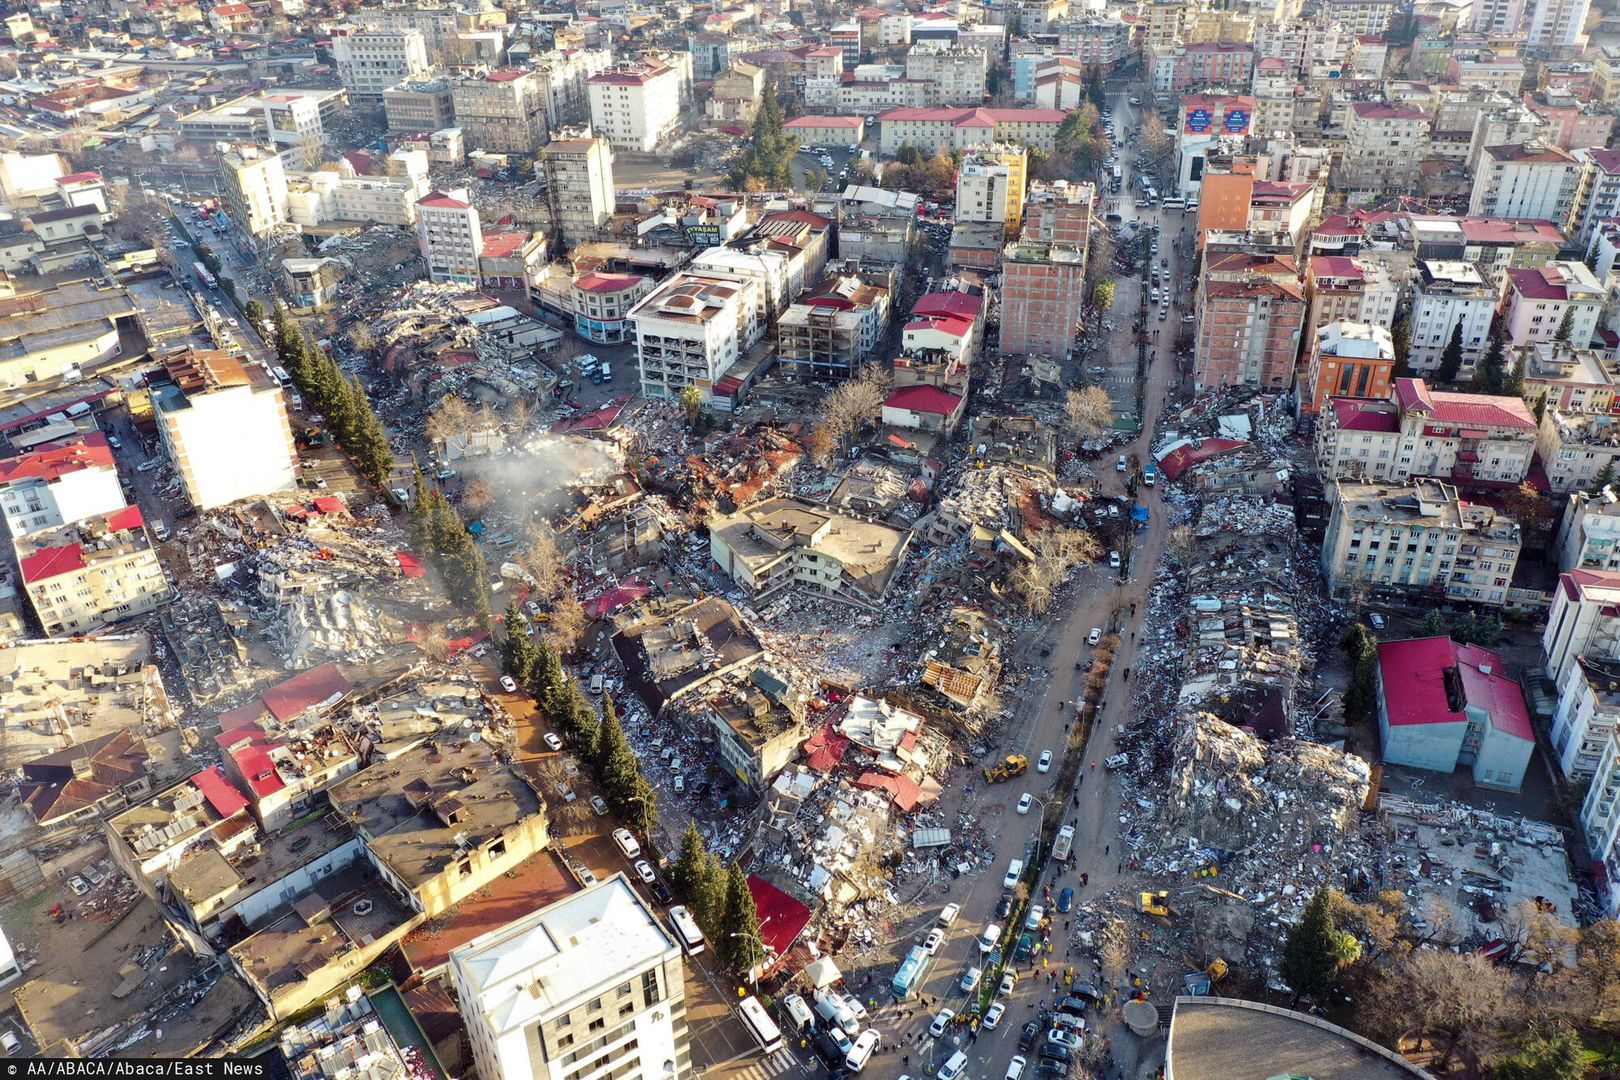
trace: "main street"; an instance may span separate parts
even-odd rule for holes
[[[900,952],[921,941],[946,903],[960,903],[962,911],[936,956],[916,1002],[883,1007],[872,1013],[886,1051],[866,1068],[884,1077],[934,1072],[962,1043],[968,1046],[967,1076],[977,1080],[1002,1076],[1016,1049],[1019,1027],[1033,1016],[1038,1001],[1052,996],[1032,974],[1005,1000],[1009,1009],[1000,1025],[970,1041],[959,1024],[940,1041],[925,1034],[934,1013],[946,1004],[959,1010],[968,1001],[958,982],[964,971],[983,962],[976,939],[992,921],[1010,860],[1023,859],[1041,819],[1036,811],[1019,818],[1011,809],[1021,793],[1069,805],[1064,817],[1078,828],[1070,862],[1050,865],[1035,889],[1073,887],[1079,900],[1119,884],[1119,861],[1111,851],[1121,798],[1117,785],[1099,763],[1115,751],[1114,730],[1126,721],[1129,696],[1124,672],[1135,664],[1136,640],[1147,612],[1146,594],[1169,532],[1155,488],[1140,487],[1135,497],[1150,510],[1147,529],[1136,536],[1125,579],[1102,563],[1085,571],[1065,595],[1064,608],[1048,613],[1034,639],[1022,644],[1026,656],[1049,648],[1042,680],[1026,697],[994,758],[1013,752],[1027,754],[1032,766],[1022,778],[992,788],[970,778],[971,795],[959,787],[945,795],[948,812],[965,805],[985,818],[995,858],[985,872],[953,881],[947,891],[925,897],[894,932]],[[1155,221],[1162,225],[1162,254],[1170,259],[1172,309],[1163,323],[1150,310],[1146,324],[1149,357],[1141,432],[1131,443],[1097,461],[1098,476],[1105,494],[1123,494],[1125,475],[1112,470],[1112,454],[1123,452],[1136,463],[1147,461],[1152,432],[1178,377],[1172,342],[1190,290],[1183,254],[1174,247],[1185,215],[1152,207],[1139,211],[1145,236]],[[1085,638],[1094,626],[1119,634],[1119,646],[1074,790],[1053,790],[1058,764],[1049,775],[1036,772],[1035,762],[1041,750],[1062,754],[1082,684],[1091,651]],[[1111,378],[1136,378],[1136,347],[1130,324],[1141,300],[1142,278],[1136,274],[1116,279],[1113,338],[1103,349]],[[1137,125],[1124,93],[1112,105],[1118,133],[1125,134]],[[1063,961],[1063,917],[1054,914],[1054,967]],[[1128,207],[1134,175],[1127,149],[1122,203]],[[885,1002],[889,988],[873,986],[861,994]]]

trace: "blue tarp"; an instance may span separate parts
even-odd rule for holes
[[[1134,522],[1145,523],[1149,521],[1149,513],[1148,508],[1139,504],[1133,505],[1131,515]]]

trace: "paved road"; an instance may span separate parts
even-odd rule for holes
[[[963,912],[939,952],[920,993],[959,1008],[967,1000],[957,981],[966,969],[981,962],[976,938],[994,915],[1008,861],[1022,856],[1040,821],[1036,812],[1021,818],[1011,809],[1021,793],[1072,803],[1068,818],[1078,825],[1071,863],[1049,868],[1045,880],[1055,893],[1067,885],[1084,895],[1112,887],[1118,880],[1112,846],[1121,793],[1106,771],[1088,766],[1114,752],[1114,728],[1125,721],[1129,698],[1123,672],[1134,664],[1135,638],[1147,613],[1146,594],[1168,534],[1156,489],[1141,488],[1137,496],[1150,510],[1149,527],[1137,536],[1126,580],[1104,566],[1085,570],[1064,611],[1052,613],[1032,647],[1050,646],[1046,680],[1030,698],[998,753],[1025,752],[1033,763],[1025,777],[988,790],[976,783],[972,797],[957,789],[946,796],[947,806],[976,802],[982,813],[1001,803],[1004,817],[985,819],[996,849],[992,870],[957,881],[948,894],[932,896],[895,933],[903,948],[922,938],[946,902],[960,903]],[[1092,626],[1117,630],[1121,643],[1104,697],[1105,706],[1088,746],[1077,792],[1051,790],[1051,775],[1037,774],[1033,764],[1040,750],[1062,751],[1072,710],[1064,706],[1080,696],[1082,675],[1073,666],[1091,655],[1084,639]],[[933,1011],[914,1002],[903,1009],[890,1005],[874,1014],[887,1051],[866,1069],[880,1077],[933,1072],[966,1038],[960,1030],[938,1042],[925,1034]],[[970,1045],[967,1075],[975,1080],[1001,1076],[1016,1048],[1018,1031],[1044,993],[1031,973],[1010,996],[1007,1016],[996,1030],[984,1032]],[[1163,324],[1151,313],[1147,324],[1150,346],[1143,434],[1122,451],[1145,462],[1153,429],[1177,377],[1171,342],[1182,310],[1175,307]],[[1129,324],[1141,294],[1140,276],[1117,279],[1115,346],[1106,350],[1114,369],[1109,376],[1135,378],[1135,348]],[[1182,224],[1181,213],[1163,214],[1161,255],[1169,255],[1178,297],[1188,293],[1172,243]],[[1101,476],[1104,493],[1123,494],[1123,475],[1109,470]],[[1123,93],[1113,107],[1116,123],[1135,127]],[[1146,227],[1162,217],[1156,209],[1138,212]],[[1089,888],[1080,888],[1080,873],[1089,874]],[[1154,327],[1161,329],[1159,343],[1151,337]]]

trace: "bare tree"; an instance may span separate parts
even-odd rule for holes
[[[1093,562],[1100,556],[1101,545],[1088,531],[1071,528],[1052,528],[1033,535],[1029,545],[1036,558],[1020,563],[1009,576],[1009,585],[1024,602],[1027,610],[1033,614],[1042,614],[1048,609],[1057,589],[1066,574],[1076,566]]]
[[[1130,933],[1124,921],[1117,917],[1112,917],[1103,925],[1098,956],[1101,976],[1110,992],[1116,989],[1123,979],[1130,962]]]
[[[554,597],[563,586],[565,577],[565,560],[556,542],[554,531],[549,523],[543,520],[535,520],[528,528],[526,549],[518,561],[534,580],[537,593],[546,598]]]
[[[1334,890],[1332,894],[1336,924],[1353,934],[1364,943],[1364,957],[1368,960],[1376,960],[1384,956],[1403,953],[1402,923],[1407,911],[1407,899],[1403,891],[1390,889],[1383,891],[1363,904],[1359,903]]]
[[[817,426],[804,439],[805,450],[816,467],[825,468],[831,466],[838,443],[838,437],[825,426]]]
[[[1183,564],[1190,563],[1196,553],[1196,531],[1189,525],[1181,524],[1173,527],[1168,535],[1167,546],[1172,555]]]
[[[1112,424],[1114,413],[1113,404],[1106,390],[1100,386],[1093,385],[1069,390],[1066,397],[1064,411],[1065,426],[1076,441],[1084,441],[1095,438]]]
[[[1399,1012],[1409,1032],[1418,1036],[1420,1046],[1424,1037],[1431,1034],[1443,1040],[1442,1056],[1432,1071],[1443,1075],[1456,1051],[1472,1049],[1480,1038],[1490,1033],[1509,1013],[1509,977],[1504,970],[1482,957],[1435,949],[1417,949],[1398,965],[1389,981],[1395,984],[1406,1006]]]
[[[1501,921],[1501,936],[1513,946],[1511,958],[1515,960],[1523,959],[1533,964],[1558,962],[1576,942],[1576,932],[1553,913],[1543,909],[1530,899],[1523,899],[1509,906]]]
[[[1612,919],[1602,919],[1586,928],[1581,934],[1577,951],[1577,973],[1586,1011],[1596,1020],[1611,1019],[1620,1008],[1620,923]]]
[[[370,327],[363,323],[356,323],[347,332],[348,344],[355,350],[360,353],[369,355],[376,346],[377,339]]]
[[[475,477],[467,482],[462,489],[460,501],[464,509],[475,518],[481,517],[494,501],[494,492],[489,482],[481,477]]]
[[[824,399],[822,407],[823,426],[841,440],[850,442],[867,423],[881,415],[882,406],[890,391],[890,379],[881,365],[869,363],[853,378],[833,388]]]
[[[445,444],[457,439],[464,439],[473,429],[473,412],[467,401],[452,393],[443,398],[433,409],[426,420],[425,432],[434,443]]]
[[[543,627],[543,635],[549,644],[560,654],[566,655],[574,651],[588,624],[588,618],[582,605],[571,591],[564,591],[554,602],[550,612],[550,617]]]

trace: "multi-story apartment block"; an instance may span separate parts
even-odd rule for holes
[[[583,1073],[681,1080],[694,1076],[690,1060],[682,947],[621,873],[480,936],[450,952],[449,967],[473,1057],[483,1080],[568,1080]]]
[[[1620,420],[1609,414],[1567,413],[1548,407],[1543,413],[1538,433],[1537,447],[1552,491],[1558,493],[1592,489],[1605,471],[1611,476],[1620,471]]]
[[[1445,68],[1445,82],[1463,89],[1482,89],[1517,97],[1526,76],[1525,64],[1519,57],[1486,49],[1472,50],[1457,48],[1452,51]]]
[[[1553,595],[1541,641],[1545,661],[1544,666],[1555,684],[1561,684],[1583,656],[1610,659],[1620,657],[1620,572],[1581,567],[1561,572]]]
[[[1299,409],[1302,415],[1316,415],[1332,397],[1383,398],[1388,396],[1394,365],[1394,343],[1387,328],[1358,322],[1334,321],[1321,326],[1313,335],[1305,380],[1300,388]]]
[[[390,86],[381,93],[387,125],[390,132],[433,132],[452,127],[455,121],[453,84],[446,78],[404,81]]]
[[[865,122],[861,116],[841,116],[815,115],[795,118],[784,123],[784,130],[798,138],[802,146],[857,146],[864,137]]]
[[[1056,34],[1058,55],[1086,65],[1100,66],[1108,71],[1121,66],[1133,55],[1131,44],[1131,24],[1117,18],[1099,17],[1060,20],[1048,30]]]
[[[1566,229],[1579,206],[1583,168],[1569,152],[1554,146],[1526,144],[1485,147],[1470,192],[1468,214],[1501,218],[1546,220]]]
[[[761,288],[757,280],[727,277],[709,273],[678,273],[665,281],[632,309],[628,317],[635,331],[642,394],[666,400],[678,398],[684,387],[695,386],[709,399],[717,396],[715,385],[763,334],[756,295]]]
[[[904,78],[926,82],[930,85],[926,103],[931,106],[980,106],[987,97],[988,60],[983,49],[919,44],[907,51],[904,64]]]
[[[1323,477],[1402,482],[1418,477],[1441,477],[1460,483],[1518,484],[1528,475],[1537,447],[1536,420],[1521,398],[1431,391],[1421,379],[1397,378],[1387,400],[1332,398],[1322,411],[1315,440],[1319,465]]]
[[[1529,109],[1543,121],[1545,130],[1541,137],[1551,144],[1573,152],[1578,148],[1605,147],[1609,141],[1617,118],[1612,111],[1593,104],[1574,94],[1545,90],[1535,95],[1526,95],[1525,102]]]
[[[1600,144],[1573,149],[1571,153],[1583,170],[1580,201],[1573,216],[1572,227],[1583,250],[1589,248],[1600,224],[1604,220],[1620,217],[1620,150],[1607,149]]]
[[[1489,281],[1476,265],[1468,262],[1449,260],[1424,260],[1419,263],[1412,282],[1411,332],[1408,364],[1416,372],[1434,371],[1460,322],[1462,329],[1463,370],[1470,370],[1485,348],[1492,318],[1500,300],[1501,287]]]
[[[570,296],[575,332],[587,340],[603,344],[616,344],[626,341],[633,332],[627,321],[628,312],[653,288],[652,280],[636,275],[592,271],[577,278],[571,283]]]
[[[148,537],[140,508],[131,506],[12,539],[21,579],[46,636],[61,636],[91,632],[110,623],[149,612],[169,597],[171,587]]]
[[[1352,36],[1368,34],[1381,35],[1387,30],[1396,5],[1393,0],[1327,0],[1321,17]]]
[[[1009,237],[1016,235],[1022,220],[1026,179],[1027,152],[1023,146],[1001,145],[981,149],[964,158],[957,171],[956,221],[1001,223]]]
[[[861,521],[797,499],[777,498],[754,503],[730,515],[714,514],[709,520],[710,554],[720,571],[746,592],[756,605],[785,590],[798,589],[871,610],[881,604],[895,580],[910,543],[910,534],[885,523]]]
[[[1007,246],[1002,255],[1002,288],[999,348],[1004,355],[1039,356],[1062,360],[1070,357],[1081,323],[1087,295],[1085,280],[1085,248],[1047,241],[1020,241]]]
[[[479,258],[483,250],[483,236],[478,211],[471,205],[466,188],[447,192],[432,192],[417,203],[417,229],[420,249],[432,280],[476,283],[479,279]]]
[[[1581,655],[1569,667],[1557,688],[1557,702],[1549,733],[1555,765],[1567,780],[1579,782],[1594,778],[1603,762],[1605,752],[1613,743],[1617,720],[1620,716],[1620,660],[1607,657]]]
[[[426,75],[431,69],[423,33],[414,29],[336,28],[332,35],[332,51],[340,79],[354,100],[377,101],[388,88]]]
[[[887,289],[861,282],[858,278],[846,277],[827,282],[813,294],[789,306],[777,321],[778,362],[788,374],[807,382],[844,380],[852,375],[862,362],[873,358],[879,343],[889,324],[890,297]]]
[[[1292,259],[1241,255],[1211,256],[1206,273],[1200,278],[1196,298],[1196,332],[1194,350],[1194,380],[1199,390],[1223,386],[1250,386],[1277,391],[1291,384],[1307,311],[1304,294]]]
[[[1469,25],[1471,29],[1513,40],[1528,50],[1541,54],[1579,54],[1587,42],[1585,24],[1591,0],[1480,0],[1471,9]]]
[[[1024,240],[1047,241],[1076,246],[1084,250],[1089,245],[1096,194],[1094,184],[1059,181],[1036,181],[1030,185],[1024,200]]]
[[[1559,572],[1567,572],[1578,569],[1605,571],[1620,574],[1620,496],[1614,487],[1609,486],[1596,493],[1577,491],[1569,493],[1554,545]]]
[[[105,435],[97,431],[44,442],[10,458],[0,459],[0,513],[12,538],[97,515],[114,512],[126,505],[113,457]]]
[[[1410,104],[1359,101],[1353,103],[1346,116],[1345,131],[1345,152],[1334,182],[1338,188],[1382,191],[1408,191],[1415,190],[1419,165],[1430,137],[1431,121],[1427,111]]]
[[[644,61],[622,65],[594,74],[587,82],[592,127],[616,149],[649,154],[678,129],[680,117],[681,97],[680,76],[676,68],[658,61]]]
[[[1580,349],[1591,344],[1606,302],[1606,289],[1583,263],[1575,261],[1551,261],[1539,267],[1511,268],[1506,271],[1506,297],[1504,327],[1508,342],[1515,347],[1549,343],[1560,337]]]
[[[187,499],[199,510],[208,510],[247,498],[288,490],[294,486],[296,453],[282,388],[264,367],[224,351],[186,349],[163,358],[166,381],[154,382],[150,389],[160,442],[184,488]]]
[[[1060,110],[1032,108],[982,108],[970,109],[898,108],[878,115],[881,152],[894,155],[907,142],[927,154],[964,150],[1001,142],[1016,142],[1047,152],[1054,149],[1057,131],[1067,115]]]
[[[1505,603],[1522,542],[1518,523],[1487,507],[1460,500],[1453,485],[1426,478],[1401,487],[1336,481],[1330,487],[1331,512],[1322,549],[1322,566],[1332,596],[1342,599],[1364,590],[1373,595],[1425,595],[1451,601],[1499,606]]]
[[[1603,746],[1603,751],[1582,805],[1580,819],[1587,852],[1602,865],[1603,873],[1598,876],[1599,909],[1605,917],[1613,918],[1620,914],[1620,810],[1616,794],[1620,792],[1620,739],[1611,731]],[[1614,695],[1608,684],[1602,686],[1604,707],[1609,708],[1609,701]]]
[[[324,152],[324,132],[320,102],[310,95],[295,93],[271,93],[262,98],[266,121],[266,132],[272,146],[290,148],[296,161],[308,166],[318,163]]]
[[[221,183],[234,223],[250,237],[261,237],[288,219],[288,191],[284,165],[280,157],[272,151],[255,145],[240,144],[219,152],[219,168]]]
[[[1508,361],[1521,367],[1524,383],[1523,397],[1532,403],[1562,412],[1607,413],[1615,410],[1620,369],[1615,359],[1594,349],[1577,347],[1570,343],[1555,340],[1520,349]]]
[[[563,244],[571,246],[598,236],[615,211],[613,152],[607,140],[597,135],[571,130],[557,133],[541,153],[541,165],[547,184],[553,231]]]
[[[469,145],[492,153],[513,154],[531,154],[545,143],[549,130],[546,95],[539,75],[531,70],[507,68],[490,72],[462,76],[452,82],[452,95],[456,121]]]
[[[738,59],[714,77],[710,97],[705,106],[705,120],[715,126],[732,125],[745,128],[752,124],[761,101],[765,85],[764,68]]]
[[[612,53],[606,48],[555,48],[531,59],[537,89],[544,102],[547,127],[551,130],[587,123],[590,119],[589,79],[612,66]],[[690,76],[690,57],[685,72]]]

